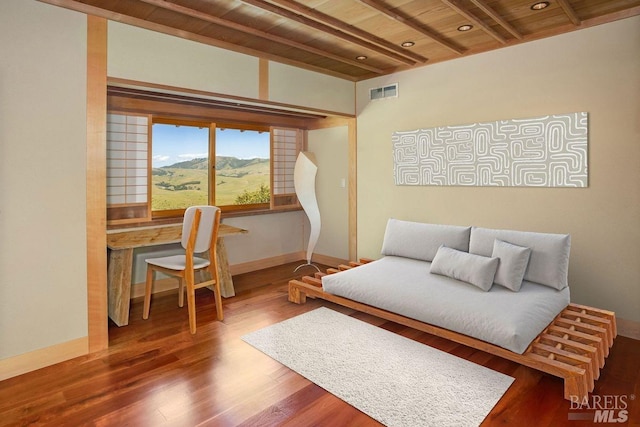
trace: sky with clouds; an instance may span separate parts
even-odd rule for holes
[[[153,124],[152,149],[153,153],[152,164],[154,168],[171,165],[178,162],[208,157],[208,128],[199,128],[191,126],[180,126],[165,124]],[[268,132],[244,131],[233,129],[216,129],[216,151],[218,156],[229,156],[243,159],[260,158],[269,158],[270,148],[270,137]]]

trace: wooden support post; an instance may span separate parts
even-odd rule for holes
[[[235,296],[235,292],[231,274],[228,268],[224,268],[228,265],[228,257],[226,247],[224,242],[224,238],[218,238],[216,244],[216,249],[218,261],[218,275],[220,282],[221,295],[226,298]]]
[[[123,326],[128,325],[129,313],[129,305],[131,285],[131,280],[133,249],[131,248],[120,250],[111,250],[109,255],[108,272],[108,313],[110,318],[119,326]],[[123,303],[125,299],[127,303]],[[115,285],[120,284],[120,286]]]
[[[306,304],[306,294],[302,292],[299,287],[295,286],[295,283],[303,283],[293,280],[289,282],[289,294],[288,301],[298,304]]]

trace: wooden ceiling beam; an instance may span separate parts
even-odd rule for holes
[[[150,5],[188,16],[194,18],[249,34],[288,46],[303,50],[317,55],[325,57],[353,66],[380,74],[384,72],[382,69],[368,65],[356,60],[337,55],[325,50],[312,47],[299,42],[275,35],[225,19],[208,14],[204,12],[189,8],[164,0],[138,0]]]
[[[381,13],[394,20],[403,24],[425,36],[435,42],[459,55],[463,54],[465,50],[462,48],[458,47],[447,41],[440,35],[432,31],[417,23],[408,16],[395,12],[376,0],[356,0],[361,3]]]
[[[414,14],[405,12],[405,5],[416,0],[355,0],[331,1],[323,0],[184,0],[105,0],[38,0],[45,3],[153,31],[317,72],[352,81],[360,81],[421,65],[411,56],[420,51],[413,49],[402,49],[395,38],[402,30],[406,36],[410,28],[400,18],[368,33],[357,27],[369,17],[378,18],[394,14],[428,31],[455,47],[475,53],[495,50],[504,46],[522,43],[640,15],[639,0],[609,0],[605,3],[589,0],[579,9],[572,0],[558,0],[557,13],[525,14],[516,22],[506,17],[520,7],[514,3],[491,0],[443,0],[436,2],[445,7],[445,12],[416,14],[424,10],[424,5],[417,8]],[[443,19],[456,22],[470,16],[469,12],[475,16],[468,23],[477,25],[485,31],[487,27],[506,40],[505,44],[492,42],[479,34],[465,38],[470,45],[458,43],[456,36],[444,31],[436,31]],[[429,41],[434,49],[429,56],[429,63],[446,61],[458,55]],[[217,21],[189,12],[194,18],[168,9],[174,5],[205,13],[225,21]],[[324,22],[313,6],[325,12],[325,6],[330,8],[340,19]],[[371,53],[372,61],[354,61],[360,49],[364,55]],[[287,56],[267,51],[269,43],[279,46]],[[379,11],[377,17],[360,6],[365,5]],[[225,37],[216,34],[215,27],[222,29]],[[512,23],[515,33],[501,19]],[[380,5],[392,13],[384,13],[376,5]],[[205,9],[205,3],[211,4],[212,11]],[[446,13],[451,5],[458,8]],[[279,26],[272,30],[264,25]],[[212,22],[203,31],[207,21]],[[393,46],[391,50],[381,46]],[[419,39],[427,42],[426,36]],[[196,33],[200,28],[204,34]]]
[[[557,0],[558,3],[561,7],[570,20],[575,26],[579,26],[581,24],[581,20],[580,19],[572,7],[567,0]]]
[[[224,49],[256,57],[257,58],[263,58],[317,72],[348,80],[355,81],[359,79],[352,74],[333,70],[329,68],[314,65],[301,61],[238,45],[222,40],[216,39],[176,28],[149,21],[95,6],[82,3],[76,0],[37,0],[41,2],[65,8],[90,15],[101,17],[114,21],[149,30]],[[389,70],[384,70],[385,74],[389,73]]]
[[[425,63],[428,59],[418,54],[407,50],[406,49],[358,28],[317,10],[306,6],[292,0],[267,0],[270,2],[278,5],[293,12],[301,14],[306,17],[315,21],[356,37],[367,43],[372,43],[391,52],[405,57],[420,63]]]
[[[427,58],[405,50],[389,42],[320,12],[295,2],[287,0],[270,0],[271,3],[264,0],[239,0],[243,2],[305,25],[314,29],[383,55],[395,61],[410,65],[427,62]]]
[[[506,44],[506,40],[499,34],[481,20],[474,15],[462,5],[459,0],[441,0],[443,3],[452,9],[457,13],[467,19],[475,25],[479,27],[485,32],[492,37],[502,44]]]
[[[285,110],[263,105],[249,104],[245,104],[234,101],[197,97],[184,94],[169,93],[115,86],[108,86],[107,91],[107,95],[161,102],[165,102],[209,108],[215,108],[223,110],[242,112],[247,112],[272,115],[276,115],[294,118],[311,119],[325,118],[327,116],[306,112]]]
[[[353,114],[344,113],[333,110],[328,110],[311,107],[305,107],[298,105],[249,97],[240,96],[189,88],[179,87],[164,84],[145,82],[135,80],[113,77],[108,77],[107,85],[112,88],[124,88],[145,90],[153,92],[191,96],[203,99],[231,101],[239,105],[254,105],[290,111],[295,111],[312,114],[319,116],[333,116],[349,118],[354,118]]]
[[[523,40],[523,35],[514,27],[507,21],[503,18],[483,0],[471,0],[472,4],[473,3],[496,22],[516,38],[519,40]]]

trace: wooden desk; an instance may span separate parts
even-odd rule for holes
[[[119,326],[128,325],[131,290],[131,278],[133,262],[133,252],[135,248],[177,243],[181,242],[182,224],[171,224],[154,226],[107,230],[107,246],[110,250],[108,266],[108,305],[109,317]],[[224,236],[248,233],[248,231],[243,229],[224,224],[220,224],[217,246],[218,271],[221,288],[221,296],[226,297],[231,297],[235,295],[232,279],[229,269],[227,253],[224,243]]]

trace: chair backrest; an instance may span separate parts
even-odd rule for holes
[[[201,253],[210,249],[212,242],[215,244],[220,220],[220,209],[215,206],[203,205],[205,206],[192,206],[186,209],[184,216],[181,243],[186,250],[196,210],[200,210],[201,214],[197,235],[193,252],[196,253]]]

